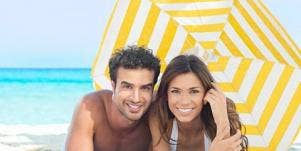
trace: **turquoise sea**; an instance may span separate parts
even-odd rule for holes
[[[76,69],[28,69],[6,68],[0,70],[0,124],[11,125],[20,124],[33,125],[56,124],[62,124],[70,122],[74,108],[76,104],[84,94],[93,91],[92,82],[90,74],[90,69],[74,68]]]

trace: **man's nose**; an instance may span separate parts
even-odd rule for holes
[[[139,92],[140,94],[139,89],[135,89],[132,95],[132,101],[134,102],[138,102],[140,101],[139,97],[140,96]]]

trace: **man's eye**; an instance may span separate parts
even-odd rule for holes
[[[172,90],[169,92],[174,93],[180,93],[180,91],[178,90]]]
[[[124,85],[123,88],[130,89],[132,89],[132,86],[128,85]]]
[[[147,90],[147,91],[151,90],[151,87],[149,86],[145,86],[147,87],[142,87],[143,90]]]

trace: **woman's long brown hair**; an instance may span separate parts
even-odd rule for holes
[[[155,116],[158,120],[159,124],[159,129],[161,134],[161,138],[165,141],[169,143],[170,137],[168,133],[170,130],[171,125],[170,124],[174,117],[173,113],[169,109],[167,98],[168,100],[167,94],[168,86],[172,79],[181,74],[192,72],[198,77],[202,84],[206,92],[213,87],[212,83],[214,80],[207,67],[199,58],[193,55],[179,55],[172,60],[167,67],[163,75],[162,76],[161,80],[156,96],[155,101],[152,107],[151,112],[151,116]],[[235,103],[227,97],[227,109],[228,117],[230,124],[230,136],[234,135],[236,133],[237,129],[241,130],[242,134],[243,143],[241,144],[243,149],[241,150],[247,150],[248,146],[248,141],[246,136],[244,135],[245,131],[244,127],[240,121],[238,113],[236,112]],[[206,134],[211,140],[211,141],[215,138],[217,129],[212,113],[209,103],[207,103],[203,108],[201,112],[201,119],[204,125],[204,129]],[[244,128],[243,132],[241,128]]]

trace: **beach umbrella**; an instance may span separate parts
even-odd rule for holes
[[[301,94],[301,70],[292,66],[270,61],[265,61],[258,59],[253,59],[238,57],[217,57],[216,61],[209,62],[208,66],[213,76],[228,97],[235,101],[237,110],[243,123],[246,127],[247,135],[250,145],[250,150],[287,150],[297,134],[301,123],[301,108],[300,104]]]
[[[95,89],[110,88],[108,72],[108,60],[115,49],[134,44],[143,45],[153,49],[155,54],[162,60],[162,72],[170,60],[174,57],[192,48],[199,48],[194,53],[206,60],[211,71],[228,97],[234,100],[241,118],[247,129],[246,133],[250,141],[250,150],[271,150],[287,148],[291,144],[301,126],[300,109],[301,99],[300,81],[301,51],[289,36],[280,24],[260,0],[121,0],[117,0],[107,25],[96,57],[91,71]]]

